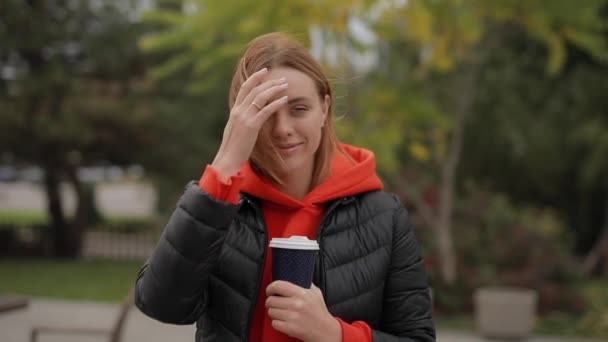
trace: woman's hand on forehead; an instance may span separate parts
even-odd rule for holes
[[[286,104],[288,100],[287,96],[280,96],[288,87],[285,78],[271,79],[264,80],[269,71],[265,68],[250,76],[242,85],[237,95],[224,131],[221,145],[212,164],[225,180],[237,174],[243,165],[250,157],[258,137],[261,128],[265,121],[282,106]]]

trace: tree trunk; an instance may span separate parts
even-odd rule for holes
[[[49,213],[51,217],[51,228],[53,240],[53,248],[52,252],[54,256],[64,258],[74,258],[78,256],[80,247],[79,235],[74,231],[73,226],[67,222],[62,205],[62,196],[60,187],[61,183],[61,168],[58,162],[50,160],[45,163],[45,188],[47,196]]]
[[[464,140],[466,119],[473,106],[480,64],[479,60],[473,62],[467,67],[463,68],[461,76],[456,77],[453,93],[456,97],[454,112],[455,117],[454,130],[450,143],[448,155],[442,166],[441,172],[439,209],[435,227],[438,243],[441,275],[444,282],[449,285],[455,282],[457,274],[457,263],[452,231],[452,225],[454,194],[457,167],[461,157]]]
[[[57,166],[49,161],[45,166],[45,174],[44,181],[47,198],[48,211],[50,215],[51,221],[50,222],[53,240],[53,249],[52,251],[53,255],[58,255],[60,251],[64,249],[63,244],[64,239],[62,234],[65,232],[67,223],[65,217],[62,206],[62,201],[60,189],[60,177]]]
[[[459,110],[456,114],[455,130],[450,147],[450,152],[448,158],[444,164],[441,171],[441,184],[438,217],[436,221],[435,230],[437,236],[438,242],[441,275],[443,280],[446,284],[453,284],[456,279],[456,257],[452,233],[453,196],[456,168],[460,157],[464,133],[464,123],[465,113]]]
[[[70,229],[71,239],[74,256],[75,257],[81,256],[83,238],[83,234],[89,222],[89,210],[87,201],[86,190],[80,180],[77,173],[78,169],[78,165],[69,165],[66,169],[67,177],[73,188],[76,196],[76,202],[77,206],[74,218],[70,225]]]

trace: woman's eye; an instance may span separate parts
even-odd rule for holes
[[[292,109],[292,111],[297,112],[303,112],[308,110],[308,108],[303,106],[297,106]]]

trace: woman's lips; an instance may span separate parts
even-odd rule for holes
[[[289,156],[295,153],[299,148],[302,144],[300,143],[296,143],[298,144],[291,144],[277,145],[277,149],[278,149],[280,154],[285,156]]]

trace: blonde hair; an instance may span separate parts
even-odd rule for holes
[[[274,67],[289,67],[304,73],[312,79],[316,87],[319,98],[323,102],[327,94],[333,100],[332,91],[329,82],[320,65],[300,42],[285,33],[270,33],[258,37],[251,41],[238,64],[232,80],[229,97],[229,108],[233,107],[240,87],[251,74],[265,67],[270,70]],[[332,120],[332,101],[330,101],[327,116],[324,125],[320,143],[315,155],[311,187],[315,187],[328,177],[331,170],[331,163],[336,149],[341,151]],[[261,131],[250,158],[251,165],[255,171],[276,184],[284,185],[279,173],[279,167],[283,161],[280,155],[270,142],[271,138],[269,132]]]

